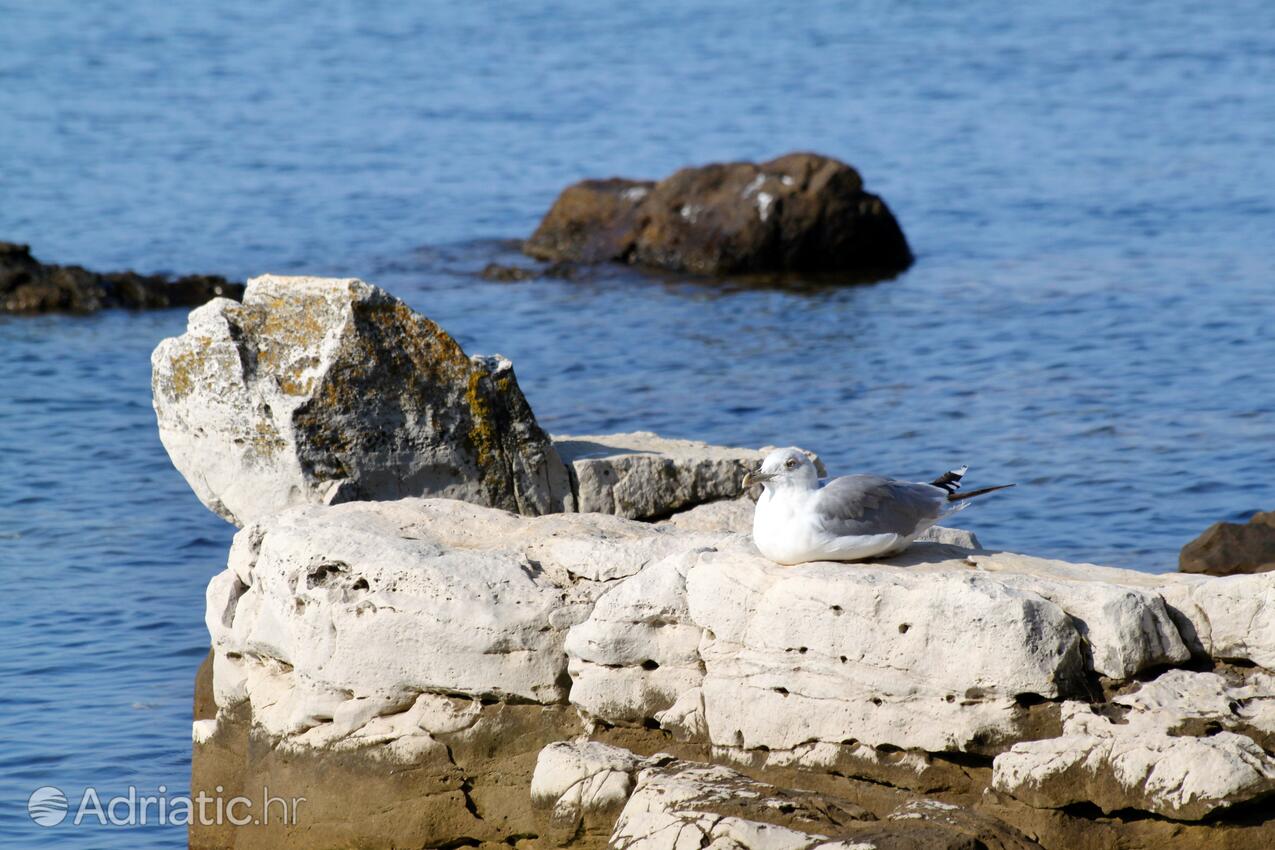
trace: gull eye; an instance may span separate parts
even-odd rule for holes
[[[797,459],[793,458],[789,458],[784,465],[788,469],[795,469],[798,465]]]

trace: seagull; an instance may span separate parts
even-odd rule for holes
[[[852,561],[901,552],[931,525],[968,505],[968,499],[1014,486],[1010,484],[957,493],[968,466],[947,472],[931,483],[911,483],[873,475],[858,474],[836,478],[821,486],[814,463],[803,450],[792,447],[771,451],[758,468],[744,475],[744,487],[760,483],[764,488],[754,511],[753,538],[762,555],[784,566],[813,561]]]

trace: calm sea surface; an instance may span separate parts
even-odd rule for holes
[[[1163,3],[1119,11],[1079,2],[1048,12],[977,2],[959,10],[918,4],[719,4],[650,2],[609,9],[585,2],[516,9],[484,4],[185,2],[0,2],[0,238],[29,242],[42,260],[148,271],[356,275],[386,287],[446,326],[470,351],[508,354],[544,425],[561,433],[642,429],[736,445],[799,444],[822,452],[834,473],[865,470],[922,478],[967,461],[973,484],[1020,483],[963,517],[988,545],[1157,571],[1174,567],[1178,548],[1211,522],[1275,506],[1275,41],[1275,5]],[[0,846],[11,847],[181,848],[183,827],[33,826],[26,797],[42,784],[63,788],[74,810],[88,785],[104,800],[126,792],[182,794],[188,781],[191,676],[206,647],[202,588],[223,562],[232,530],[201,507],[162,452],[150,408],[148,354],[159,339],[182,331],[183,313],[0,319]],[[876,285],[819,292],[727,291],[696,281],[603,270],[575,281],[485,282],[475,275],[487,262],[516,260],[507,240],[528,234],[562,185],[588,175],[659,176],[687,163],[777,155],[800,148],[850,160],[896,212],[919,259],[903,277]]]

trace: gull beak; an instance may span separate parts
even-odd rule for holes
[[[771,480],[776,476],[772,473],[765,473],[760,468],[750,471],[745,475],[742,483],[745,488]]]

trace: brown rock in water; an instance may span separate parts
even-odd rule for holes
[[[740,162],[682,169],[659,183],[619,179],[581,181],[563,191],[523,249],[528,255],[542,260],[590,263],[614,260],[698,274],[719,275],[783,272],[851,274],[886,277],[910,266],[912,254],[897,221],[881,198],[865,191],[858,171],[843,162],[812,153],[794,153],[760,164]]]
[[[1184,546],[1180,554],[1179,571],[1220,576],[1265,572],[1275,570],[1275,511],[1256,513],[1247,524],[1220,522],[1211,526],[1197,538]]]
[[[641,181],[613,178],[604,180],[585,180],[566,188],[560,195],[531,238],[524,244],[524,251],[531,256],[542,260],[593,263],[628,259],[638,238],[641,218],[639,209],[656,184],[652,181]]]
[[[218,276],[192,275],[171,280],[164,276],[138,274],[130,271],[101,274],[76,266],[45,265],[32,256],[27,245],[0,241],[0,313],[32,314],[52,312],[88,313],[107,308],[148,309],[198,305],[217,297],[242,298],[243,286]]]

